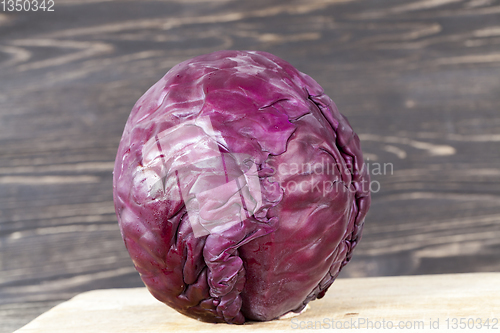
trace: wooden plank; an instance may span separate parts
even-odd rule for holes
[[[17,331],[16,333],[61,333],[70,331],[76,333],[109,332],[245,332],[294,331],[298,329],[323,330],[347,329],[354,331],[361,329],[372,329],[386,331],[401,329],[412,331],[433,330],[452,330],[465,322],[469,329],[482,328],[487,319],[491,329],[500,328],[498,308],[500,308],[500,273],[474,273],[476,274],[432,275],[347,279],[337,281],[323,299],[311,302],[306,310],[301,314],[267,322],[249,322],[241,326],[235,325],[203,323],[180,314],[154,299],[145,288],[99,290],[83,293],[64,303],[57,306]]]

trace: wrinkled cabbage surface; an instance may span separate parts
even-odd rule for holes
[[[269,53],[250,51],[220,51],[190,59],[175,66],[137,101],[130,114],[118,150],[114,171],[114,203],[123,239],[138,272],[152,295],[183,314],[203,321],[241,324],[247,320],[268,321],[292,311],[299,312],[312,300],[322,297],[351,257],[354,248],[360,239],[365,217],[370,204],[369,179],[363,160],[358,137],[333,102],[313,79],[297,70],[287,62]]]

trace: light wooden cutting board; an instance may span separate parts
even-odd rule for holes
[[[310,330],[321,332],[340,329],[344,332],[383,331],[413,331],[432,332],[439,331],[466,332],[478,330],[482,332],[500,332],[500,273],[471,273],[459,274],[343,279],[336,280],[323,299],[311,302],[306,311],[299,315],[269,322],[249,323],[242,325],[214,324],[205,323],[183,316],[152,297],[145,288],[96,290],[81,294],[68,301],[57,306],[14,333],[46,333],[161,332],[267,332],[277,330],[295,332]]]

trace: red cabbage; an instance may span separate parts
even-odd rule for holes
[[[203,321],[242,324],[245,320],[268,321],[292,311],[299,312],[312,300],[322,297],[351,257],[354,248],[360,239],[365,217],[370,204],[369,176],[364,166],[359,140],[346,119],[318,83],[283,60],[269,53],[253,51],[220,51],[190,59],[175,66],[137,101],[128,119],[118,150],[114,171],[114,203],[123,239],[138,272],[152,295],[181,313]]]

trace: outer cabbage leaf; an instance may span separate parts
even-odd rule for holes
[[[291,311],[300,312],[309,301],[322,297],[351,257],[353,249],[360,240],[365,216],[370,205],[369,176],[363,162],[359,139],[345,118],[317,83],[282,59],[268,53],[253,51],[220,51],[188,60],[175,66],[137,101],[128,119],[118,151],[114,171],[114,199],[118,220],[126,247],[145,285],[156,298],[184,314],[203,321],[241,324],[246,320],[271,320]]]

